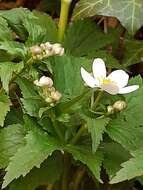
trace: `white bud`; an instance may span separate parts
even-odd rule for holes
[[[64,47],[63,49],[61,45],[62,44],[57,43],[53,44],[53,53],[56,55],[63,55],[64,51]]]
[[[113,114],[114,113],[114,109],[113,106],[109,106],[107,107],[107,111],[109,114]]]
[[[125,101],[119,100],[120,101],[116,101],[113,105],[113,108],[117,111],[121,111],[127,107],[127,103]]]
[[[51,78],[44,76],[42,76],[38,82],[38,80],[34,81],[34,85],[35,84],[38,86],[46,86],[51,88],[53,86],[53,82]]]
[[[45,101],[48,103],[52,103],[53,102],[52,98],[48,97],[48,99],[47,97]]]
[[[36,45],[30,48],[30,49],[33,55],[37,55],[41,54],[42,50],[41,49],[38,45]]]
[[[54,92],[51,92],[51,98],[55,101],[59,101],[60,100],[62,96],[60,92],[56,91],[52,91]]]

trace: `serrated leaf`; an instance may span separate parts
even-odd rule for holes
[[[5,19],[0,16],[0,41],[11,40],[12,40],[12,33],[9,27],[8,28],[8,24]]]
[[[16,179],[22,175],[23,176],[24,176],[31,171],[31,169],[35,166],[39,168],[41,163],[56,150],[60,149],[60,145],[58,141],[57,140],[52,138],[45,133],[36,128],[35,128],[27,134],[25,138],[26,142],[26,145],[18,150],[14,156],[12,157],[11,161],[6,169],[7,172],[4,178],[3,187],[3,188],[7,186],[9,183],[15,179]]]
[[[120,170],[121,168],[120,164],[126,161],[131,157],[128,151],[127,151],[120,145],[116,143],[112,142],[110,143],[102,144],[102,145],[104,148],[104,156],[103,165],[106,170],[107,173],[110,179],[116,174],[116,172]]]
[[[134,158],[132,158],[126,162],[125,162],[121,164],[122,168],[122,169],[117,172],[115,176],[111,179],[110,184],[118,183],[123,181],[132,179],[136,177],[141,176],[143,175],[143,149],[141,149],[135,153]]]
[[[70,54],[76,56],[94,55],[92,57],[96,56],[96,52],[97,50],[105,48],[108,45],[114,44],[118,43],[119,36],[119,32],[116,30],[108,31],[108,33],[106,34],[101,30],[99,26],[95,24],[95,22],[85,19],[87,20],[80,20],[73,22],[67,31],[64,42],[64,46],[67,54]]]
[[[10,106],[9,97],[2,91],[0,94],[0,126],[3,126],[4,125],[4,121],[6,116],[8,112],[9,110],[10,112]]]
[[[143,146],[143,141],[141,141],[141,140],[143,136],[143,128],[141,127],[136,127],[132,126],[132,123],[126,122],[121,120],[121,118],[116,118],[118,119],[112,120],[109,124],[109,125],[106,130],[106,131],[110,138],[119,143],[127,150],[129,151],[138,149],[138,148]]]
[[[87,166],[93,174],[98,181],[102,183],[102,181],[100,177],[100,173],[103,157],[102,153],[100,152],[96,152],[96,154],[93,154],[90,148],[85,146],[81,146],[75,145],[77,146],[72,145],[68,145],[66,148],[66,150],[72,154],[75,160],[78,160],[84,164],[87,165]]]
[[[17,77],[19,78],[16,81],[20,88],[22,92],[23,98],[21,100],[26,111],[30,116],[34,116],[37,117],[39,116],[39,112],[40,108],[44,107],[46,105],[44,101],[39,95],[36,91],[34,87],[34,84],[26,79],[24,78]]]
[[[125,67],[127,67],[138,63],[143,62],[143,45],[141,41],[133,40],[125,40],[125,47],[123,61],[122,61]]]
[[[14,125],[9,125],[9,126],[0,130],[0,161],[0,168],[5,168],[8,164],[10,160],[11,157],[16,153],[17,149],[24,145],[24,141],[23,141],[25,134],[24,130],[22,125],[18,124],[12,124]]]
[[[10,190],[34,190],[38,187],[42,185],[52,184],[59,179],[62,173],[63,167],[62,156],[59,154],[54,154],[45,161],[41,164],[40,168],[36,168],[32,169],[30,173],[25,176],[24,178],[22,177],[21,177],[13,182],[10,186]]]
[[[50,41],[48,42],[57,42],[57,29],[56,25],[50,16],[49,17],[46,13],[36,12],[38,11],[33,11],[33,16],[36,18],[32,18],[31,15],[29,19],[28,14],[26,19],[25,17],[24,23],[23,23],[25,27],[28,32],[29,35],[27,40],[26,43],[29,46],[39,43]]]
[[[109,119],[107,118],[103,118],[97,119],[99,118],[95,119],[91,118],[87,118],[87,125],[88,129],[91,134],[92,142],[92,149],[93,153],[95,153],[100,143],[103,139],[103,135],[106,130],[106,128],[105,128],[109,121]]]
[[[77,5],[74,12],[73,18],[86,17],[97,15],[100,15],[117,17],[121,22],[128,30],[131,34],[134,34],[142,25],[142,19],[141,15],[143,14],[143,4],[142,0],[120,0],[116,1],[112,0],[80,0],[80,1]]]
[[[0,76],[2,83],[3,87],[7,93],[9,90],[9,83],[12,77],[14,71],[16,73],[20,72],[21,69],[22,71],[23,65],[24,67],[23,62],[19,63],[9,62],[0,62]]]
[[[63,98],[67,97],[69,98],[78,96],[82,94],[84,89],[84,84],[81,77],[80,72],[81,65],[82,66],[86,68],[89,68],[91,63],[90,62],[90,61],[84,58],[77,58],[69,56],[63,56],[61,57],[56,57],[54,58],[53,67],[54,84],[56,89],[63,94],[64,97]]]

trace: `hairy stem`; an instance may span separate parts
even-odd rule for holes
[[[75,136],[71,139],[70,143],[72,144],[76,144],[76,143],[79,139],[83,133],[85,130],[86,132],[86,130],[85,126],[82,126],[78,131]]]
[[[54,188],[53,184],[49,184],[47,188],[47,190],[53,190],[53,186]]]
[[[59,27],[58,36],[59,42],[62,42],[63,41],[66,28],[68,20],[69,11],[70,5],[72,1],[73,0],[61,0],[61,10],[60,14]]]
[[[95,100],[94,104],[92,108],[95,110],[100,100],[103,95],[103,91],[100,91],[98,94],[97,98]]]
[[[73,190],[79,190],[79,186],[83,177],[85,173],[86,169],[85,167],[81,167],[83,168],[79,168],[76,174],[74,183],[73,188]]]

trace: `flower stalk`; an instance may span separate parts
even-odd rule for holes
[[[62,42],[63,41],[66,28],[68,20],[69,11],[70,5],[72,1],[73,0],[61,0],[61,7],[60,16],[59,25],[58,38],[59,42]]]

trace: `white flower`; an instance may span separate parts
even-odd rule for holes
[[[114,71],[106,77],[107,73],[104,61],[102,59],[98,58],[96,58],[93,63],[92,69],[93,71],[93,76],[89,73],[82,67],[81,70],[81,75],[84,81],[89,87],[93,88],[98,87],[112,95],[119,94],[124,94],[132,92],[138,89],[140,87],[137,85],[125,86],[128,84],[129,76],[126,72],[122,70],[118,70]]]
[[[40,87],[44,86],[51,87],[53,86],[53,82],[51,78],[44,76],[42,76],[39,81],[37,80],[34,81],[34,84],[38,86],[42,86]]]

